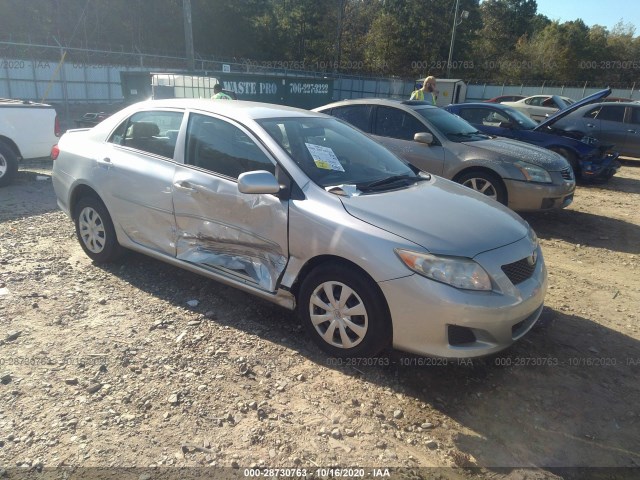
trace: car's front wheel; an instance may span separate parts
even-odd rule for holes
[[[507,195],[506,190],[500,178],[493,174],[483,171],[478,170],[465,173],[456,179],[457,182],[489,197],[505,205],[507,204]]]
[[[76,205],[74,218],[77,237],[81,246],[87,255],[96,263],[104,263],[112,261],[118,258],[122,252],[122,248],[118,243],[114,227],[110,216],[102,201],[93,196],[88,196],[80,199]]]
[[[10,184],[18,170],[18,160],[16,155],[10,147],[0,141],[0,187]]]
[[[378,353],[392,341],[392,330],[388,310],[381,293],[373,281],[363,273],[339,263],[333,262],[316,268],[306,277],[301,286],[298,297],[298,309],[302,322],[316,344],[327,353],[337,357],[368,357]]]

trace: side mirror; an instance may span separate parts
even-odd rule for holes
[[[434,142],[433,136],[431,133],[423,132],[419,132],[414,135],[414,141],[419,143],[423,143],[429,145],[430,145]]]
[[[280,192],[281,187],[274,175],[272,173],[262,170],[254,171],[242,173],[238,178],[238,189],[241,193],[250,194],[276,194]]]
[[[513,122],[507,121],[503,121],[499,123],[499,127],[502,128],[513,129],[515,126]]]

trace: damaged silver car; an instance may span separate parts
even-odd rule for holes
[[[53,182],[58,204],[74,221],[80,245],[94,262],[115,261],[124,248],[134,250],[243,290],[290,309],[296,308],[309,334],[319,346],[332,355],[346,357],[374,355],[387,346],[420,354],[462,358],[489,354],[505,348],[531,330],[542,310],[547,284],[546,268],[535,233],[518,215],[480,193],[444,179],[417,171],[357,129],[324,114],[267,104],[184,99],[146,101],[120,111],[93,128],[68,131],[53,150]]]

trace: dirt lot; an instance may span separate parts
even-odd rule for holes
[[[112,266],[93,266],[76,242],[72,222],[56,208],[47,164],[24,165],[13,185],[0,190],[0,475],[11,477],[17,467],[118,467],[211,466],[243,468],[252,466],[299,467],[315,472],[316,467],[407,467],[411,478],[585,478],[595,474],[632,478],[638,470],[574,471],[562,467],[640,467],[640,161],[626,161],[618,175],[605,185],[579,186],[574,205],[564,211],[525,215],[541,239],[550,277],[550,288],[541,322],[524,340],[497,357],[462,364],[408,356],[390,351],[373,365],[341,365],[321,354],[305,335],[292,313],[220,284],[134,253]]]

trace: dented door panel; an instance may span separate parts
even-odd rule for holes
[[[177,166],[174,181],[174,204],[177,227],[176,236],[177,258],[224,274],[236,276],[261,289],[272,292],[276,290],[276,285],[286,265],[288,252],[287,239],[287,222],[288,202],[271,195],[250,195],[239,193],[236,181],[189,166]]]

